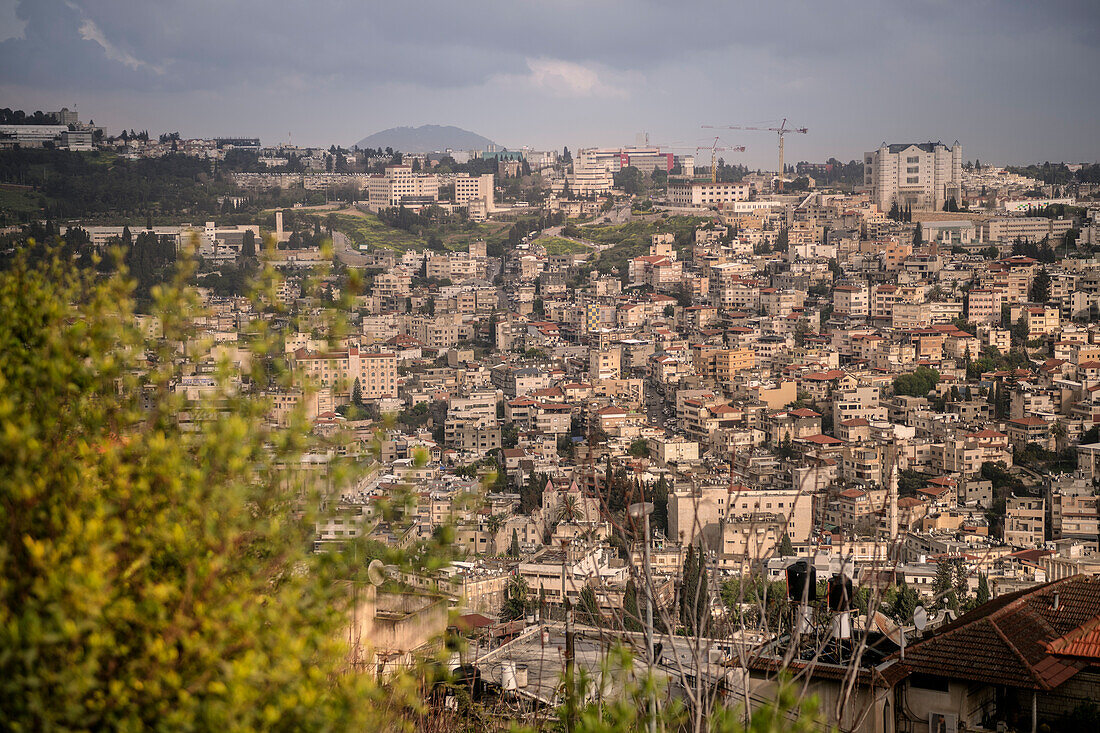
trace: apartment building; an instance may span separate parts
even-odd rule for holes
[[[993,288],[972,288],[967,295],[967,319],[970,324],[996,324],[1000,322],[1001,316],[1001,292]]]
[[[1060,327],[1060,309],[1055,306],[1043,306],[1039,307],[1031,307],[1026,310],[1025,315],[1028,332],[1028,337],[1032,339],[1052,334],[1057,333]]]
[[[589,356],[589,375],[591,380],[618,379],[621,375],[621,348],[612,346],[591,348]]]
[[[941,142],[890,144],[883,143],[877,150],[864,153],[864,184],[871,187],[873,200],[881,211],[886,211],[896,204],[901,208],[910,207],[914,209],[940,211],[951,196],[961,201],[962,179],[962,148],[957,140],[949,149]]]
[[[333,352],[310,352],[302,348],[294,352],[292,362],[294,370],[302,377],[322,387],[331,388],[335,396],[350,397],[357,379],[359,383],[362,397],[366,400],[397,396],[397,357],[394,353],[362,351],[357,345]]]
[[[568,187],[570,193],[577,196],[585,196],[601,194],[609,192],[614,185],[613,176],[621,168],[619,156],[606,156],[596,149],[581,149],[574,160],[572,173],[567,174],[564,182]]]
[[[761,307],[767,315],[775,317],[785,317],[789,315],[796,309],[802,308],[805,302],[806,292],[802,290],[769,288],[765,288],[760,291]]]
[[[731,385],[736,375],[740,372],[754,369],[756,353],[753,349],[743,348],[719,350],[713,354],[714,374],[719,384],[726,386]]]
[[[742,183],[690,181],[683,182],[669,182],[668,193],[670,204],[675,207],[692,208],[720,207],[726,204],[748,200],[751,188],[748,184]]]
[[[1037,497],[1019,497],[1012,495],[1006,500],[1006,514],[1004,522],[1004,543],[1017,547],[1027,548],[1041,546],[1045,539],[1045,499]]]
[[[1074,219],[1062,218],[1052,219],[1044,217],[1010,216],[999,216],[983,222],[981,229],[982,240],[990,242],[1013,242],[1017,239],[1036,242],[1046,238],[1055,243],[1060,242],[1067,231],[1073,227]]]
[[[454,204],[459,205],[468,205],[473,201],[483,201],[487,204],[489,212],[493,210],[494,194],[494,174],[484,174],[477,176],[471,176],[467,174],[457,174],[452,179],[454,186]]]
[[[1080,541],[1094,548],[1096,547],[1100,533],[1100,513],[1098,513],[1098,497],[1094,495],[1069,495],[1055,492],[1050,495],[1051,521],[1051,535],[1053,540],[1071,539]]]
[[[712,547],[720,547],[722,540],[721,525],[728,522],[780,521],[785,532],[795,544],[809,541],[813,527],[813,494],[791,488],[752,488],[741,486],[701,487],[695,491],[675,491],[670,493],[668,510],[670,539],[677,539],[686,544],[701,537]]]
[[[834,290],[833,298],[834,314],[859,318],[866,317],[870,314],[870,293],[864,286],[848,285],[839,285]]]
[[[383,174],[371,176],[367,182],[368,207],[371,211],[400,206],[416,206],[433,203],[438,200],[439,179],[433,174],[413,173],[410,165],[392,165],[387,166]]]

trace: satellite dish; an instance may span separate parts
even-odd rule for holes
[[[368,578],[374,586],[379,586],[385,581],[384,566],[380,559],[376,558],[369,563],[367,571]]]
[[[901,627],[883,613],[876,611],[871,618],[871,622],[881,633],[892,641],[896,645],[901,646],[903,642],[903,632]]]
[[[918,632],[923,632],[927,625],[928,621],[928,615],[926,609],[922,606],[918,605],[915,609],[913,615],[913,622],[915,627]]]

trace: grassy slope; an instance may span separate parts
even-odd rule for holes
[[[592,248],[586,246],[578,242],[558,237],[542,237],[535,241],[545,248],[548,255],[556,255],[578,253],[588,253],[593,251]]]
[[[9,188],[0,186],[0,213],[0,221],[4,218],[3,214],[26,214],[35,213],[41,210],[39,194],[31,190],[19,188]]]
[[[624,272],[628,261],[632,258],[648,254],[652,234],[670,232],[677,236],[678,241],[691,241],[696,227],[711,220],[706,218],[683,216],[672,216],[661,219],[638,220],[619,225],[593,226],[582,228],[584,237],[592,241],[614,245],[609,249],[603,251],[595,261],[596,268],[603,272],[608,272],[614,267]]]
[[[426,244],[425,240],[402,230],[389,227],[378,220],[375,216],[368,214],[356,215],[336,214],[336,228],[347,235],[352,242],[358,246],[366,244],[369,248],[383,248],[404,251],[412,249],[423,250]]]

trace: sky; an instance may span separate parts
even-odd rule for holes
[[[961,141],[965,158],[1003,164],[1047,161],[1097,162],[1100,149],[1100,0],[770,0],[766,3],[705,0],[429,0],[0,0],[0,107],[48,111],[67,106],[115,133],[124,128],[179,132],[186,137],[259,136],[265,144],[346,145],[387,127],[426,124],[459,125],[510,147],[557,148],[631,144],[644,130],[655,143],[688,149],[714,141],[748,150],[722,154],[728,162],[775,168],[776,135],[764,132],[701,129],[703,125],[773,126],[784,118],[809,133],[787,135],[786,160],[853,159],[885,142]]]

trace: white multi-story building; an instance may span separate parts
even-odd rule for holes
[[[668,190],[669,200],[672,206],[698,208],[722,205],[749,200],[750,189],[749,184],[741,183],[698,181],[687,181],[683,182],[670,183]]]
[[[620,169],[620,159],[617,155],[612,157],[602,155],[600,150],[580,150],[573,164],[573,172],[566,176],[566,180],[570,193],[582,196],[605,193],[611,190],[614,184],[614,173]]]
[[[454,195],[454,201],[456,205],[467,205],[472,201],[484,201],[491,212],[493,208],[494,194],[494,174],[483,174],[479,176],[471,176],[467,174],[460,174],[455,176],[453,180],[455,188]]]
[[[371,177],[368,182],[368,207],[373,211],[403,205],[429,203],[438,201],[438,176],[431,174],[413,174],[411,167],[406,165],[393,165],[387,167],[384,174]]]
[[[957,141],[949,148],[941,142],[891,144],[883,143],[878,150],[864,153],[864,184],[872,188],[872,198],[881,211],[887,211],[894,203],[903,208],[907,206],[923,210],[940,210],[952,196],[961,201],[962,165],[961,144]]]

